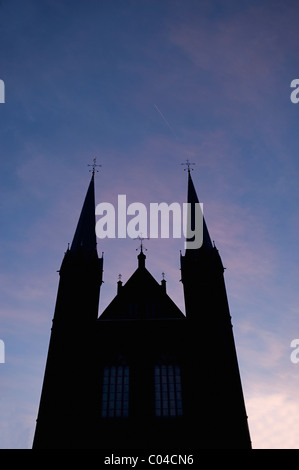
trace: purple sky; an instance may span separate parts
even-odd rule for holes
[[[58,270],[68,244],[72,239],[90,178],[87,165],[95,156],[102,167],[96,178],[96,202],[116,203],[118,194],[126,194],[128,203],[135,202],[186,202],[187,176],[181,165],[187,158],[196,163],[192,176],[211,236],[215,242],[226,268],[225,276],[253,448],[299,448],[299,365],[290,361],[290,342],[299,336],[298,175],[299,171],[298,140],[299,105],[290,101],[290,82],[298,77],[298,21],[299,5],[297,1],[181,0],[104,0],[100,1],[48,0],[0,1],[0,77],[5,83],[5,103],[0,105],[1,196],[0,293],[0,338],[5,342],[6,362],[0,365],[0,448],[31,448],[37,414],[58,284]],[[114,297],[119,272],[125,282],[137,267],[137,242],[128,238],[123,240],[98,240],[98,250],[104,253],[104,280],[100,301],[101,312]],[[179,266],[179,250],[184,248],[184,240],[146,240],[147,268],[159,282],[164,271],[168,294],[184,312]]]

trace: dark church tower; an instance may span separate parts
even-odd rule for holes
[[[188,355],[195,358],[196,366],[188,374],[189,380],[195,374],[197,378],[188,386],[194,389],[195,393],[190,395],[189,406],[194,409],[194,421],[198,421],[198,431],[197,438],[199,447],[220,449],[231,448],[247,449],[251,448],[251,444],[240,376],[228,303],[223,273],[224,269],[218,250],[211,240],[203,215],[203,234],[201,247],[193,250],[191,243],[181,258],[181,272],[185,298],[186,318],[189,326],[188,333],[190,340],[188,344]],[[188,201],[191,205],[191,230],[195,229],[195,204],[199,202],[188,166]]]
[[[250,448],[250,438],[223,276],[223,266],[217,250],[212,244],[205,223],[202,247],[196,250],[188,249],[181,258],[181,269],[186,307],[186,317],[168,296],[164,278],[159,284],[147,269],[142,243],[137,259],[137,268],[125,284],[119,279],[114,298],[98,318],[98,305],[102,274],[103,260],[97,256],[95,229],[94,173],[93,174],[72,244],[66,253],[60,271],[60,280],[33,448],[64,449],[160,449],[187,450],[229,448]],[[188,171],[188,202],[198,202],[191,176]]]
[[[100,288],[102,281],[103,259],[98,257],[96,245],[95,222],[94,172],[91,179],[71,246],[65,253],[59,273],[60,278],[48,354],[33,446],[33,448],[73,448],[73,435],[74,431],[83,432],[83,428],[78,431],[78,424],[84,426],[86,419],[84,412],[88,395],[85,389],[85,382],[88,371],[88,346],[90,330],[97,320]]]

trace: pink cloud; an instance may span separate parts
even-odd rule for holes
[[[298,422],[299,412],[299,406],[297,402],[289,399],[287,393],[278,393],[274,391],[266,393],[259,393],[248,397],[246,402],[247,404],[247,412],[249,416],[249,427],[251,434],[253,448],[266,449],[298,449],[299,445],[298,434],[299,436],[299,426]],[[254,419],[250,420],[250,416],[254,416]]]

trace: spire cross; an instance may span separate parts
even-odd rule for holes
[[[136,239],[140,240],[140,252],[142,253],[143,251],[143,240],[148,239],[150,238],[146,237],[142,237],[142,232],[139,236],[134,239],[135,241]],[[136,248],[136,252],[139,249],[139,248]],[[144,247],[145,251],[147,251],[146,247],[145,249]]]
[[[95,168],[97,167],[101,167],[101,165],[97,164],[96,163],[96,156],[93,160],[93,164],[88,164],[88,166],[93,167],[91,168],[93,169],[88,171],[92,172],[93,177],[95,173],[96,172],[100,171]]]
[[[190,168],[191,165],[195,165],[195,163],[191,163],[188,158],[187,160],[186,158],[186,162],[185,163],[181,163],[181,165],[186,165],[187,167],[188,168],[184,168],[184,172],[185,171],[187,170],[190,175]],[[192,168],[191,168],[192,171],[194,169]]]

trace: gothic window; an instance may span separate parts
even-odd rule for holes
[[[147,318],[151,318],[155,317],[155,303],[151,302],[146,302],[145,305],[145,315]]]
[[[177,417],[182,416],[183,412],[182,405],[182,396],[181,373],[179,366],[170,364],[155,365],[155,413],[157,417]]]
[[[105,366],[103,373],[102,396],[102,403],[101,414],[103,418],[128,417],[129,411],[129,367],[126,365],[112,365],[110,366]]]
[[[130,303],[129,306],[128,310],[129,316],[129,317],[136,318],[138,315],[138,303]]]
[[[144,302],[140,301],[137,303],[129,303],[128,306],[128,316],[131,318],[136,318],[141,317],[150,318],[155,317],[156,306],[155,303],[151,302]]]

